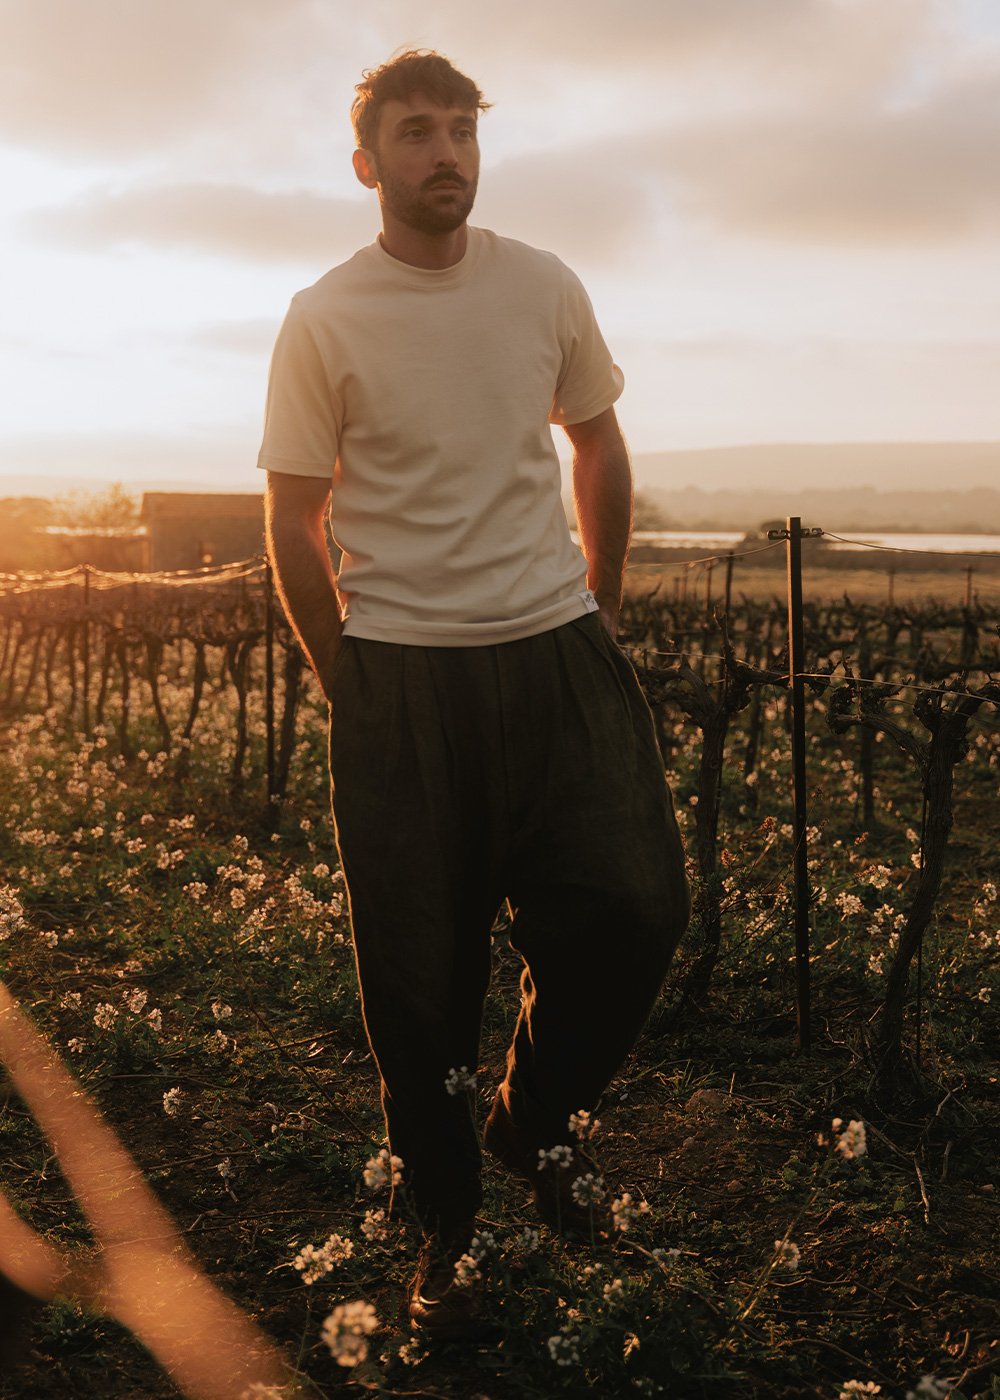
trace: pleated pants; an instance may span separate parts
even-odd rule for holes
[[[530,638],[488,646],[428,647],[343,637],[330,688],[330,771],[335,827],[348,893],[365,1027],[377,1066],[391,1151],[404,1161],[404,1192],[425,1230],[447,1229],[474,1216],[481,1203],[479,1139],[466,1093],[448,1093],[450,1071],[477,1065],[483,1007],[491,972],[491,931],[504,899],[512,915],[510,941],[523,960],[520,1012],[499,1091],[512,1117],[540,1147],[568,1141],[569,1114],[594,1107],[634,1044],[651,1009],[690,913],[682,846],[649,711],[632,666],[593,613]]]

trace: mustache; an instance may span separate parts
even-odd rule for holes
[[[426,190],[431,189],[441,184],[454,184],[464,189],[468,187],[468,181],[456,172],[442,172],[431,176],[424,182],[422,188]]]

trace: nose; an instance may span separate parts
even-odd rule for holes
[[[450,134],[442,134],[435,145],[434,156],[434,167],[457,168],[459,161],[455,144]]]

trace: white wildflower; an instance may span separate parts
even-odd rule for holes
[[[646,1201],[634,1202],[630,1193],[625,1192],[620,1199],[613,1200],[611,1208],[613,1215],[615,1228],[622,1233],[627,1232],[635,1221],[641,1216],[650,1212],[650,1207]]]
[[[547,1341],[547,1348],[551,1359],[557,1366],[567,1366],[579,1364],[580,1360],[579,1343],[578,1337],[570,1331],[565,1330],[550,1337]]]
[[[231,1005],[216,1000],[211,1003],[211,1010],[213,1017],[216,1021],[221,1021],[229,1019],[232,1015],[233,1009]]]
[[[586,1138],[593,1137],[600,1127],[600,1120],[593,1117],[590,1111],[581,1109],[570,1115],[568,1122],[568,1128],[581,1142]]]
[[[386,1215],[384,1209],[380,1208],[374,1210],[370,1209],[366,1210],[365,1216],[360,1228],[363,1235],[368,1242],[373,1242],[384,1239],[387,1234]]]
[[[170,1089],[163,1094],[163,1110],[166,1115],[172,1117],[178,1115],[183,1100],[185,1096],[183,1090],[178,1086]]]
[[[954,1387],[951,1383],[945,1380],[941,1380],[932,1374],[922,1376],[914,1389],[907,1391],[905,1400],[946,1400]]]
[[[397,1353],[398,1358],[407,1366],[416,1366],[426,1358],[427,1351],[421,1342],[416,1338],[399,1346]]]
[[[856,1380],[849,1380],[844,1382],[839,1394],[838,1400],[853,1400],[853,1397],[876,1394],[881,1391],[881,1386],[871,1381],[863,1382]]]
[[[573,1149],[565,1145],[557,1145],[548,1150],[538,1149],[538,1170],[543,1170],[547,1164],[552,1164],[559,1168],[567,1168],[573,1164]]]
[[[308,1243],[293,1260],[293,1267],[302,1274],[304,1284],[311,1284],[331,1272],[335,1265],[349,1258],[353,1254],[354,1246],[350,1239],[345,1239],[339,1234],[331,1234],[319,1248]]]
[[[399,1157],[391,1154],[387,1148],[382,1148],[378,1154],[369,1158],[364,1169],[363,1176],[365,1184],[370,1190],[376,1190],[390,1183],[395,1186],[402,1182],[403,1160]]]
[[[368,1354],[367,1338],[378,1328],[378,1317],[371,1304],[360,1300],[338,1305],[327,1317],[322,1326],[322,1337],[337,1364],[346,1368],[354,1367],[365,1360]]]
[[[116,1008],[108,1003],[101,1003],[96,1007],[93,1020],[100,1030],[110,1030],[117,1019],[118,1013]]]
[[[142,1011],[148,999],[148,992],[144,989],[138,988],[134,988],[126,991],[123,995],[126,1007],[132,1014],[137,1015]]]
[[[455,1282],[458,1286],[467,1287],[481,1278],[480,1261],[469,1251],[459,1257],[454,1266]]]
[[[476,1073],[470,1073],[467,1065],[463,1065],[457,1068],[453,1068],[449,1070],[444,1082],[447,1093],[452,1097],[463,1091],[475,1091],[477,1083]]]
[[[833,1130],[838,1133],[838,1139],[835,1145],[835,1150],[843,1156],[847,1161],[865,1155],[867,1150],[866,1130],[863,1120],[852,1120],[848,1123],[847,1128],[841,1131],[842,1119],[836,1117],[832,1123]]]
[[[604,1200],[606,1193],[602,1177],[598,1176],[591,1172],[575,1179],[571,1186],[571,1193],[576,1204],[582,1207],[595,1205]]]
[[[801,1255],[799,1247],[793,1241],[780,1239],[773,1242],[776,1256],[776,1266],[792,1272],[796,1271],[799,1266]]]
[[[13,886],[2,884],[0,888],[0,941],[4,941],[14,934],[21,932],[26,926],[23,907]]]

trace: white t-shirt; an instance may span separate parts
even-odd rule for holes
[[[586,562],[570,536],[560,497],[560,470],[549,424],[583,423],[613,405],[623,389],[623,376],[610,357],[582,283],[553,255],[472,227],[464,259],[444,271],[419,269],[393,258],[376,241],[294,297],[276,343],[271,366],[260,467],[269,471],[330,479],[332,536],[344,553],[337,586],[348,609],[345,633],[381,641],[447,646],[497,643],[537,634],[597,608],[586,586]]]

